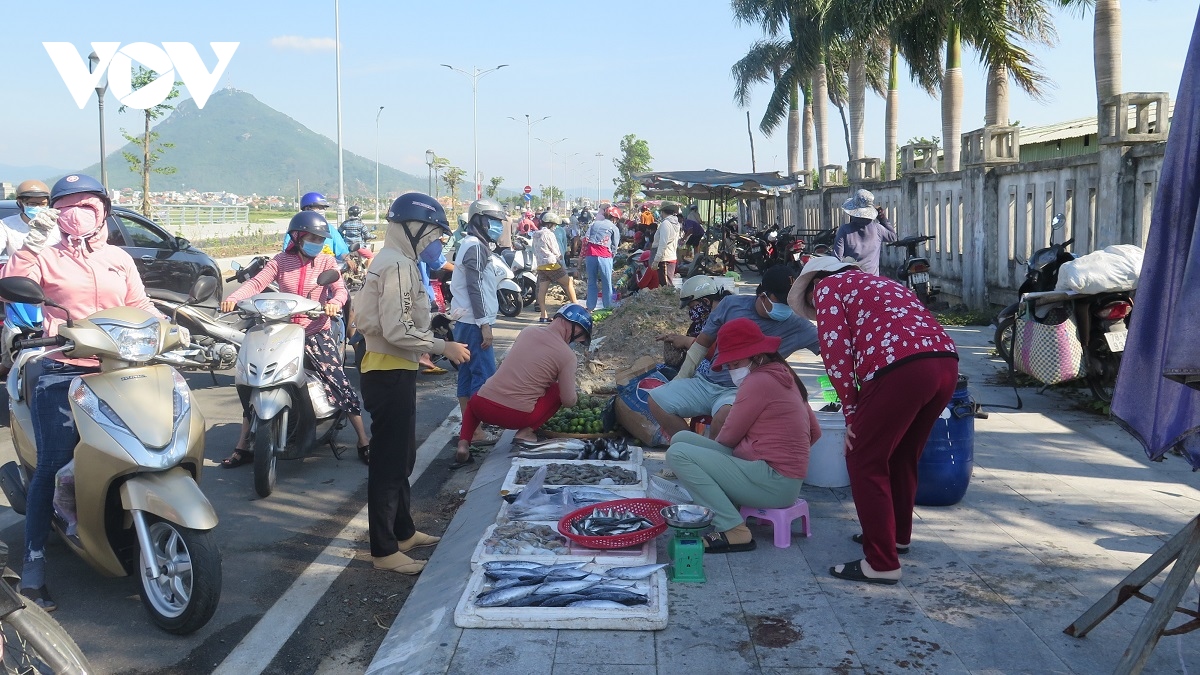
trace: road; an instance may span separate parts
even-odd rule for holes
[[[268,673],[335,673],[360,671],[368,664],[414,582],[411,578],[377,572],[371,567],[362,520],[351,522],[365,505],[367,468],[356,459],[353,431],[342,429],[339,439],[346,451],[339,462],[326,448],[305,459],[281,463],[277,488],[270,498],[260,499],[253,493],[251,465],[225,470],[218,463],[231,452],[238,432],[241,412],[230,372],[218,373],[216,385],[208,374],[186,375],[207,424],[204,470],[201,485],[221,518],[214,534],[223,558],[223,587],[219,608],[209,624],[190,636],[174,636],[157,629],[149,620],[138,595],[140,587],[135,577],[106,579],[87,566],[53,535],[47,548],[49,587],[59,607],[54,614],[101,673],[210,673],[229,656],[306,569],[331,574],[325,548],[357,550],[357,556],[339,573],[309,612],[301,616],[303,602],[290,594],[269,621],[278,630],[282,621],[299,619],[296,630],[244,645],[237,654],[262,657]],[[413,509],[419,529],[438,535],[445,529],[470,482],[472,469],[448,472],[453,447],[446,443],[414,486]],[[418,386],[418,443],[424,441],[456,408],[453,370],[449,375],[422,377]],[[20,567],[24,520],[5,506],[0,512],[0,535],[12,551],[10,567]],[[537,320],[535,312],[527,311],[515,321],[502,320],[496,332],[498,354],[508,347],[521,327]],[[14,458],[10,435],[0,432],[0,464]],[[351,380],[357,383],[357,369],[346,367]],[[0,423],[8,425],[6,401]],[[339,540],[349,532],[354,541]]]

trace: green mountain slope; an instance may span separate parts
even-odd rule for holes
[[[151,191],[193,189],[204,191],[227,191],[242,195],[295,195],[299,179],[301,192],[320,191],[331,197],[337,194],[337,147],[334,141],[313,131],[241,90],[226,89],[215,92],[201,111],[190,98],[180,103],[176,110],[155,127],[162,141],[176,144],[162,155],[161,164],[178,168],[174,175],[151,174]],[[344,152],[344,169],[347,197],[365,197],[375,195],[375,161],[349,152]],[[427,177],[410,175],[380,163],[379,172],[380,194],[427,189]],[[141,187],[141,174],[130,171],[121,151],[141,152],[141,148],[128,145],[108,155],[109,188]],[[143,126],[140,118],[128,113],[120,121],[127,130],[140,132]],[[99,174],[98,163],[82,170],[93,177]]]

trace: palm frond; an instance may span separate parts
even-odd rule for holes
[[[751,89],[756,85],[769,81],[775,71],[785,63],[789,55],[788,44],[780,40],[760,40],[752,45],[748,53],[734,64],[730,70],[735,82],[734,100],[739,107],[749,106]]]

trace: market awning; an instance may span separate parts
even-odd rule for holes
[[[683,171],[651,172],[635,175],[635,180],[642,184],[647,194],[676,195],[705,198],[725,198],[751,196],[764,196],[768,189],[791,189],[799,186],[795,179],[781,175],[777,172],[759,173],[733,173],[710,169],[699,171]]]

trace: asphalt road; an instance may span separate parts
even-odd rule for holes
[[[219,608],[210,623],[190,636],[174,636],[152,625],[138,595],[140,588],[136,577],[104,578],[79,559],[53,535],[47,548],[49,587],[59,606],[54,615],[83,649],[99,673],[208,673],[213,671],[365,504],[367,468],[356,459],[353,431],[346,427],[337,438],[346,451],[339,462],[326,448],[305,459],[280,463],[277,489],[268,499],[258,499],[252,487],[252,468],[222,469],[218,463],[233,449],[241,414],[230,371],[218,374],[216,385],[207,373],[186,375],[207,424],[204,471],[200,485],[221,517],[214,534],[223,558],[223,586]],[[410,578],[373,571],[363,539],[352,543],[360,552],[283,644],[254,645],[256,650],[279,649],[266,672],[291,673],[360,672],[371,659],[413,582]],[[414,487],[414,513],[421,530],[439,534],[450,520],[471,477],[471,469],[449,473],[451,445],[447,444]],[[418,443],[422,442],[456,407],[453,370],[449,375],[423,377],[418,387]],[[20,568],[25,521],[5,506],[0,509],[0,535],[12,551],[10,566]],[[536,320],[536,314],[527,310],[517,321],[503,322],[497,331],[498,353],[508,347],[520,327]],[[14,458],[9,434],[0,432],[0,464]],[[350,379],[357,383],[357,370],[348,366]],[[0,422],[7,427],[7,401]]]

